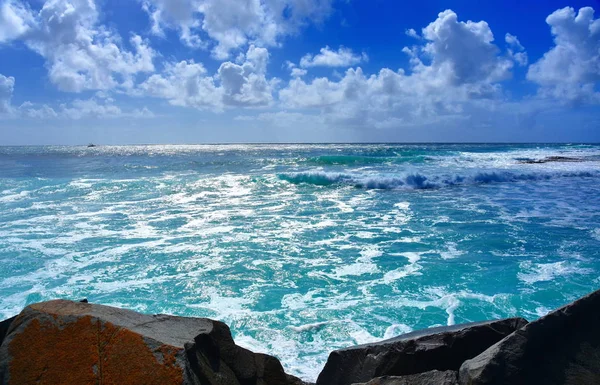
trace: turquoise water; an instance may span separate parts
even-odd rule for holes
[[[332,349],[378,340],[418,328],[519,315],[532,320],[563,304],[600,287],[600,146],[588,145],[203,145],[197,146],[39,147],[0,147],[0,319],[14,315],[26,304],[54,298],[81,299],[148,312],[217,318],[229,324],[238,344],[279,357],[289,372],[313,380]],[[550,156],[576,157],[582,162],[520,163]]]

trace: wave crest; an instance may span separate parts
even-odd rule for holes
[[[353,174],[349,173],[335,173],[319,171],[310,171],[306,172],[286,173],[278,175],[279,179],[295,184],[306,184],[319,186],[350,185],[357,188],[372,189],[431,189],[459,185],[530,181],[540,181],[565,177],[598,177],[600,174],[591,172],[536,173],[516,173],[507,171],[477,172],[470,175],[438,175],[428,176],[417,173],[411,173],[400,176]]]

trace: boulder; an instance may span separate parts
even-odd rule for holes
[[[376,378],[366,383],[358,384],[352,384],[355,385],[458,385],[457,378],[457,371],[440,371],[434,370],[423,373],[403,376],[385,376]]]
[[[12,322],[0,350],[0,384],[88,384],[95,383],[118,384],[132,384],[257,385],[278,385],[301,384],[300,380],[285,374],[277,358],[261,354],[255,354],[234,344],[228,327],[224,323],[202,318],[191,318],[162,315],[144,315],[131,311],[100,305],[60,300],[29,305]]]
[[[527,321],[521,318],[513,318],[503,320],[479,322],[443,327],[432,328],[406,334],[377,343],[362,345],[335,351],[330,354],[326,364],[317,381],[317,385],[347,385],[355,383],[366,382],[376,377],[387,376],[400,376],[414,374],[434,370],[444,371],[449,370],[457,371],[465,360],[476,356],[492,345],[511,333],[525,325]]]
[[[600,289],[529,324],[498,342],[479,355],[463,363],[459,373],[459,382],[466,385],[501,384],[513,385],[536,384],[552,385],[557,384],[571,384],[575,385],[600,384]]]

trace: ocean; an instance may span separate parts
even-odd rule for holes
[[[152,313],[215,318],[227,322],[238,345],[277,356],[289,373],[314,381],[332,349],[384,339],[419,328],[514,316],[536,319],[553,309],[600,287],[600,145],[492,144],[364,144],[266,145],[205,145],[0,147],[0,319],[15,315],[27,304],[57,298],[80,299]]]

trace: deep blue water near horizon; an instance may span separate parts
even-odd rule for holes
[[[331,350],[390,337],[419,328],[522,315],[530,320],[600,287],[600,145],[493,144],[383,144],[249,145],[180,145],[72,147],[65,146],[0,147],[0,320],[18,313],[26,304],[56,298],[80,299],[152,313],[215,318],[227,323],[239,345],[279,357],[289,373],[314,381]],[[579,162],[522,163],[552,156],[575,157]]]

